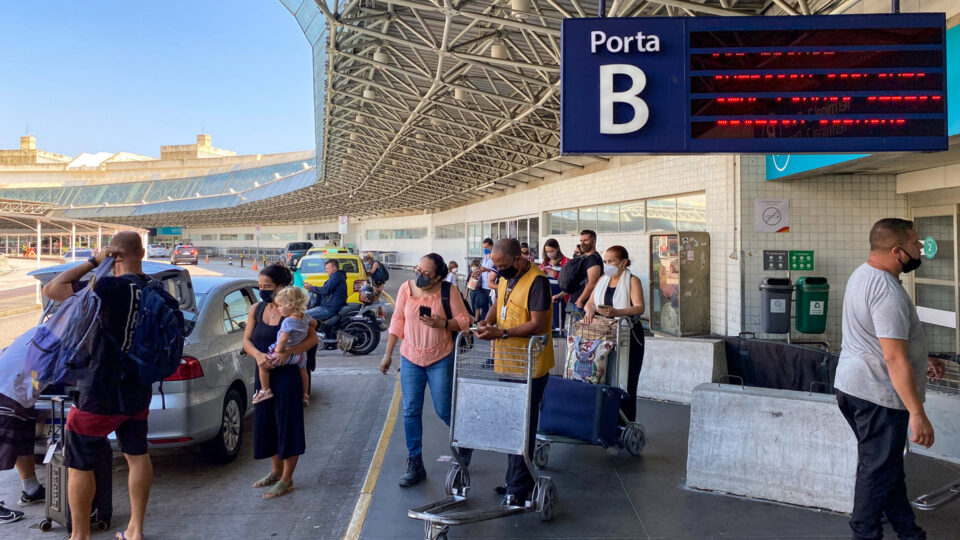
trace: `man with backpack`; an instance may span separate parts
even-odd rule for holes
[[[585,305],[589,300],[602,274],[603,260],[596,248],[596,233],[591,230],[582,230],[580,236],[580,242],[578,247],[582,254],[569,260],[567,264],[563,266],[558,277],[558,285],[563,293],[571,293],[571,299],[575,305],[575,311],[582,313]]]
[[[102,277],[94,283],[94,291],[101,299],[99,335],[91,354],[88,373],[78,382],[79,394],[76,405],[69,412],[66,428],[67,447],[65,462],[69,469],[68,488],[70,509],[73,516],[89,516],[95,493],[94,464],[104,450],[110,448],[108,433],[116,432],[117,440],[129,466],[128,486],[130,495],[131,515],[127,528],[116,536],[126,540],[140,540],[143,535],[143,521],[152,480],[152,466],[147,450],[147,419],[152,392],[152,384],[144,384],[136,374],[137,366],[129,356],[138,324],[142,294],[150,278],[144,275],[141,263],[145,253],[140,236],[132,231],[123,231],[114,236],[109,246],[84,262],[60,274],[44,287],[43,293],[52,300],[63,301],[89,284],[79,280],[102,263],[107,256],[114,259],[113,276]],[[71,540],[87,540],[90,536],[89,519],[73,519]]]

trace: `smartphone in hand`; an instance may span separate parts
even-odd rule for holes
[[[428,306],[420,306],[419,309],[419,313],[420,317],[431,317],[432,313],[432,309]]]

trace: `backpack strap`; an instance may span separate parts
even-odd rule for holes
[[[447,319],[453,319],[452,312],[450,301],[451,289],[452,284],[446,281],[441,281],[441,300],[445,315]]]

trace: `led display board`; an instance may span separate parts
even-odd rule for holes
[[[945,74],[945,18],[942,13],[840,16],[564,19],[562,30],[561,146],[563,153],[762,153],[932,151],[947,149]]]

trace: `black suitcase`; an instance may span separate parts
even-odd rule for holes
[[[55,396],[51,400],[51,426],[46,463],[46,476],[47,480],[45,504],[45,518],[38,527],[44,532],[52,530],[54,522],[64,525],[68,530],[72,530],[67,491],[68,468],[64,464],[66,447],[65,430],[66,419],[64,398]],[[98,458],[94,468],[96,488],[90,519],[92,531],[105,531],[109,529],[112,516],[112,473],[113,459],[112,452],[108,445]]]
[[[621,401],[628,398],[627,393],[620,388],[599,384],[593,384],[550,376],[545,389],[540,416],[538,431],[545,434],[562,436],[577,439],[606,448],[620,445],[618,424]]]

